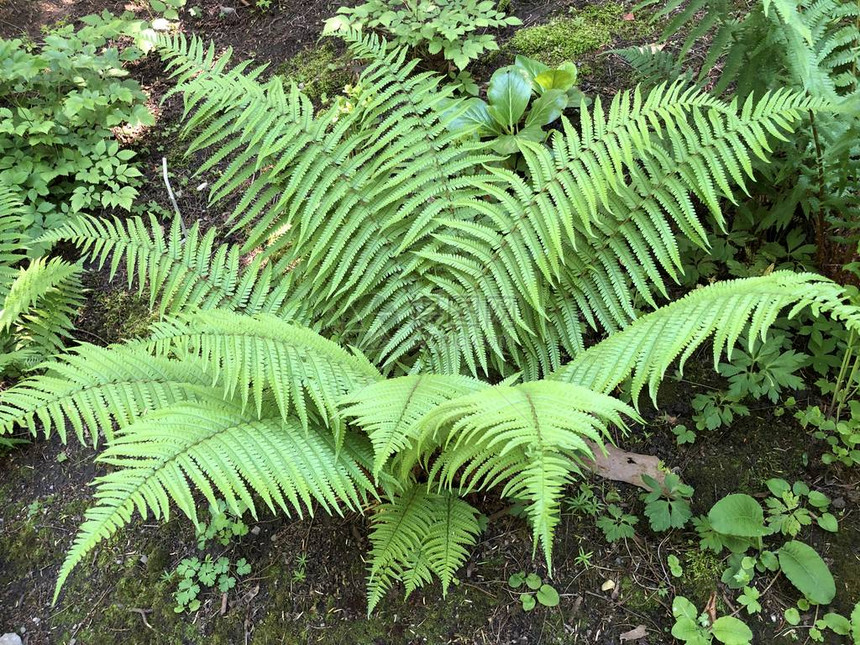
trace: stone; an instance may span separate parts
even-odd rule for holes
[[[0,638],[0,645],[23,645],[21,637],[17,634],[13,633],[4,633]]]

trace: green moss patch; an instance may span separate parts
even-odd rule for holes
[[[343,88],[353,80],[348,68],[349,59],[336,51],[334,46],[327,41],[319,45],[305,49],[278,67],[276,71],[278,75],[292,80],[297,83],[306,95],[313,100],[322,100],[342,92]]]
[[[555,18],[548,23],[518,30],[507,46],[511,53],[523,55],[540,60],[549,65],[556,65],[569,60],[573,61],[582,56],[611,44],[617,36],[624,35],[631,30],[631,23],[623,20],[625,9],[621,4],[607,3],[598,5],[590,5],[580,10],[572,9],[569,15]]]

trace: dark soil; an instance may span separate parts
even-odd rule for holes
[[[404,599],[396,588],[371,617],[366,617],[365,582],[368,525],[364,515],[294,519],[266,516],[246,519],[252,532],[224,547],[217,544],[200,553],[190,524],[177,517],[166,523],[140,519],[98,549],[72,574],[57,605],[51,603],[57,571],[91,500],[87,484],[102,471],[92,448],[51,437],[0,456],[0,631],[21,633],[26,644],[272,644],[415,645],[426,643],[497,644],[617,644],[622,633],[644,624],[648,634],[638,645],[671,643],[671,597],[683,593],[702,608],[714,593],[721,613],[737,611],[736,594],[719,583],[722,567],[719,558],[700,554],[692,530],[655,534],[649,531],[637,488],[596,480],[591,482],[600,500],[616,497],[627,512],[640,516],[636,538],[609,545],[591,517],[566,511],[556,535],[552,583],[562,595],[559,607],[525,612],[506,579],[518,570],[547,576],[541,557],[534,557],[527,523],[492,497],[470,499],[492,520],[446,599],[435,585]],[[762,495],[767,478],[801,479],[844,504],[838,535],[807,528],[801,536],[819,550],[837,577],[838,595],[833,609],[847,615],[860,594],[860,563],[856,551],[860,519],[857,510],[857,472],[820,466],[820,449],[789,415],[777,417],[765,406],[729,430],[701,434],[694,447],[677,447],[670,427],[681,422],[693,428],[689,402],[695,387],[669,380],[661,394],[659,409],[644,413],[651,423],[618,442],[624,448],[658,456],[696,489],[694,512],[703,514],[717,498],[734,491]],[[252,57],[276,67],[317,40],[321,24],[341,3],[336,0],[285,0],[265,12],[254,8],[253,1],[229,0],[232,11],[222,17],[219,1],[188,0],[204,10],[199,18],[184,20],[184,29],[235,50],[237,58]],[[208,179],[193,174],[199,160],[185,157],[177,135],[181,101],[175,97],[159,106],[158,125],[130,144],[139,152],[145,177],[140,201],[170,211],[161,175],[161,158],[168,158],[171,181],[187,221],[209,226],[224,222],[230,204],[211,206],[196,185]],[[175,582],[164,578],[183,558],[207,555],[247,559],[253,569],[227,594],[206,590],[200,610],[192,613],[174,613]],[[107,344],[130,333],[131,318],[146,323],[146,305],[108,282],[102,273],[88,277],[94,297],[79,321],[80,339]],[[105,8],[120,12],[126,3],[107,0],[0,0],[0,37],[39,36],[41,26],[60,20],[70,21]],[[797,600],[796,591],[780,579],[762,596],[763,614],[747,619],[764,643],[793,642],[781,612]],[[171,85],[159,60],[150,57],[132,71],[158,104]],[[621,79],[610,57],[592,55],[588,60],[595,72],[585,89],[609,93]],[[527,25],[541,23],[573,2],[513,3],[511,10]],[[679,580],[667,572],[667,555],[679,556],[687,574]],[[699,379],[707,380],[707,357],[702,357]]]

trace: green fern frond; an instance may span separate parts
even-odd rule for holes
[[[541,381],[512,386],[496,386],[465,395],[440,405],[422,419],[423,438],[441,446],[441,452],[434,461],[430,473],[431,483],[466,492],[477,489],[484,490],[503,483],[502,496],[527,501],[526,513],[533,527],[535,552],[542,545],[548,568],[552,568],[552,541],[564,488],[570,480],[571,473],[578,473],[582,459],[594,456],[592,446],[602,446],[611,424],[626,429],[623,415],[636,418],[635,410],[613,398],[575,385],[549,381]]]
[[[374,448],[373,476],[377,476],[394,454],[401,458],[419,437],[421,418],[441,403],[487,386],[481,382],[464,376],[425,374],[394,378],[373,383],[350,394],[341,401],[343,416],[352,418],[369,436]],[[414,462],[406,458],[406,465],[400,472],[408,471]]]
[[[90,345],[81,345],[52,362],[42,365],[48,373],[25,379],[0,394],[0,434],[10,433],[15,427],[25,427],[35,436],[39,428],[49,437],[54,428],[65,443],[67,423],[73,428],[80,442],[85,444],[88,433],[95,448],[98,444],[101,432],[109,442],[113,437],[113,425],[128,426],[145,412],[200,396],[212,397],[220,392],[209,387],[212,378],[204,372],[203,365],[190,359],[178,361],[152,356],[138,348],[119,345],[106,348]]]
[[[89,510],[59,573],[54,601],[72,569],[99,543],[130,522],[135,510],[145,519],[151,514],[158,519],[169,519],[171,501],[194,523],[198,522],[192,487],[200,491],[211,505],[224,498],[230,510],[240,516],[244,506],[256,517],[255,495],[262,499],[270,510],[312,515],[315,502],[328,512],[341,513],[343,507],[358,511],[374,488],[362,470],[371,455],[359,438],[349,434],[339,451],[330,436],[279,418],[276,411],[261,418],[244,416],[240,407],[225,401],[220,404],[178,403],[151,413],[119,432],[109,447],[97,460],[118,469],[96,480],[96,505]]]
[[[653,400],[668,367],[678,360],[682,369],[686,360],[713,335],[713,356],[715,368],[724,352],[730,359],[732,349],[744,331],[752,344],[758,338],[764,339],[768,330],[783,310],[790,306],[789,318],[807,307],[817,314],[826,313],[849,328],[860,332],[860,309],[845,302],[844,288],[815,274],[803,274],[781,271],[765,276],[722,282],[698,289],[656,311],[641,317],[624,330],[616,333],[582,353],[550,377],[559,381],[576,384],[595,391],[609,393],[632,375],[631,388],[635,402],[647,383]]]
[[[428,492],[425,486],[416,484],[402,494],[379,506],[372,519],[370,563],[367,587],[368,591],[368,616],[397,579],[405,581],[407,596],[414,590],[431,580],[431,573],[439,577],[446,595],[455,573],[465,562],[468,556],[467,547],[473,546],[480,531],[477,510],[451,492],[437,494]]]
[[[30,261],[29,266],[19,269],[6,294],[0,314],[0,331],[13,335],[14,350],[27,356],[27,361],[32,367],[46,357],[59,351],[70,336],[79,307],[83,304],[83,287],[80,280],[81,267],[67,263],[58,258],[50,259],[43,258]]]
[[[0,297],[5,297],[9,285],[14,277],[12,267],[25,258],[25,237],[23,231],[27,229],[24,220],[25,209],[15,192],[5,185],[0,185]]]
[[[182,230],[180,217],[175,217],[167,231],[151,214],[148,223],[141,218],[111,219],[82,216],[53,229],[38,241],[51,244],[64,240],[71,241],[102,268],[110,261],[109,279],[113,279],[120,267],[125,270],[129,288],[137,282],[138,293],[148,292],[152,308],[157,303],[160,314],[173,314],[197,308],[205,309],[222,308],[252,314],[264,312],[279,314],[288,292],[288,281],[280,278],[289,268],[284,262],[269,262],[259,254],[246,262],[237,246],[214,244],[218,229],[212,228],[201,234],[198,221],[186,232]]]
[[[309,330],[267,314],[252,317],[221,310],[201,311],[156,324],[147,339],[138,342],[138,346],[144,348],[158,356],[195,357],[211,377],[211,386],[220,385],[227,399],[237,395],[245,406],[252,397],[258,415],[262,415],[264,398],[271,392],[285,422],[293,414],[297,415],[304,428],[308,427],[308,402],[312,403],[325,424],[339,425],[338,400],[353,390],[380,379],[381,375],[362,355],[349,353],[338,345]]]

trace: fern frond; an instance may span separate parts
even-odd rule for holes
[[[81,345],[55,360],[42,365],[48,372],[24,380],[0,393],[0,434],[10,433],[16,426],[25,427],[35,436],[39,427],[48,437],[54,428],[65,443],[67,423],[73,428],[80,442],[84,444],[89,433],[94,447],[98,445],[101,432],[109,442],[113,437],[113,423],[125,428],[145,412],[199,396],[213,397],[220,391],[210,388],[211,378],[203,369],[203,365],[188,358],[182,362],[152,356],[136,347],[116,346],[105,348],[89,345]]]
[[[64,343],[71,335],[78,309],[83,303],[83,287],[80,280],[81,266],[70,264],[58,258],[50,259],[42,258],[31,261],[25,268],[19,269],[6,294],[0,314],[0,331],[13,333],[15,349],[27,355],[31,367],[46,357],[62,349]]]
[[[194,357],[211,377],[211,386],[220,385],[226,398],[238,395],[244,406],[252,398],[257,414],[261,415],[264,400],[268,393],[272,393],[285,422],[293,414],[297,415],[304,428],[308,427],[308,403],[312,403],[324,423],[338,425],[337,401],[352,390],[380,379],[381,375],[362,355],[350,353],[314,332],[267,314],[252,317],[220,310],[198,312],[155,324],[148,338],[137,343],[157,356]]]
[[[485,383],[464,376],[424,374],[401,377],[376,382],[351,393],[341,401],[343,417],[349,417],[368,434],[374,448],[373,473],[376,477],[392,456],[396,455],[401,459],[419,437],[421,418],[441,403],[487,386]],[[407,458],[407,464],[400,472],[410,469],[413,462]]]
[[[611,424],[626,429],[623,415],[636,418],[635,410],[613,398],[575,385],[549,381],[541,381],[512,386],[497,385],[442,403],[422,419],[423,438],[441,446],[441,452],[434,460],[429,478],[440,487],[457,488],[463,493],[477,489],[484,490],[503,483],[502,496],[527,501],[526,513],[533,527],[535,552],[542,545],[548,568],[552,568],[552,541],[564,488],[570,480],[571,473],[578,473],[582,459],[593,456],[591,444],[602,446]]]
[[[732,349],[742,333],[746,333],[750,343],[765,338],[767,331],[784,309],[790,307],[789,318],[807,307],[817,314],[825,313],[840,321],[849,329],[860,331],[860,309],[845,302],[844,288],[817,275],[779,271],[766,276],[727,281],[700,288],[656,311],[641,317],[624,330],[616,333],[582,353],[550,377],[558,381],[575,384],[599,392],[609,393],[632,375],[631,388],[635,402],[647,383],[653,400],[668,367],[678,360],[682,369],[686,360],[713,335],[713,357],[715,368],[724,352],[730,359]]]
[[[358,438],[348,435],[339,451],[330,436],[279,418],[276,413],[261,418],[244,416],[240,407],[225,401],[220,404],[183,402],[153,412],[120,431],[97,461],[119,468],[96,480],[96,505],[89,510],[59,573],[54,600],[72,569],[99,543],[130,522],[135,510],[145,519],[151,514],[158,519],[168,520],[172,501],[193,523],[198,524],[192,487],[200,491],[211,505],[223,498],[234,513],[241,516],[243,505],[256,517],[254,495],[259,496],[269,509],[302,515],[306,512],[312,515],[314,501],[328,512],[341,513],[342,507],[358,510],[374,489],[361,468],[369,454]]]
[[[480,531],[477,510],[451,492],[437,494],[428,492],[425,486],[416,484],[402,494],[379,506],[372,519],[370,563],[367,587],[368,591],[368,616],[396,580],[405,580],[407,594],[431,580],[431,572],[440,578],[445,595],[456,571],[468,557],[467,547],[473,545]]]
[[[109,279],[113,279],[120,267],[124,268],[130,288],[135,282],[139,293],[148,292],[151,308],[157,304],[160,315],[173,314],[198,308],[205,309],[221,308],[252,314],[264,312],[279,314],[288,292],[288,281],[280,278],[289,269],[284,262],[273,263],[258,255],[246,262],[237,246],[214,244],[218,229],[212,228],[201,234],[198,221],[186,232],[182,231],[180,218],[175,217],[167,231],[151,214],[148,223],[138,216],[121,220],[80,216],[52,230],[41,238],[40,242],[53,244],[64,239],[72,242],[102,268],[110,261]]]

